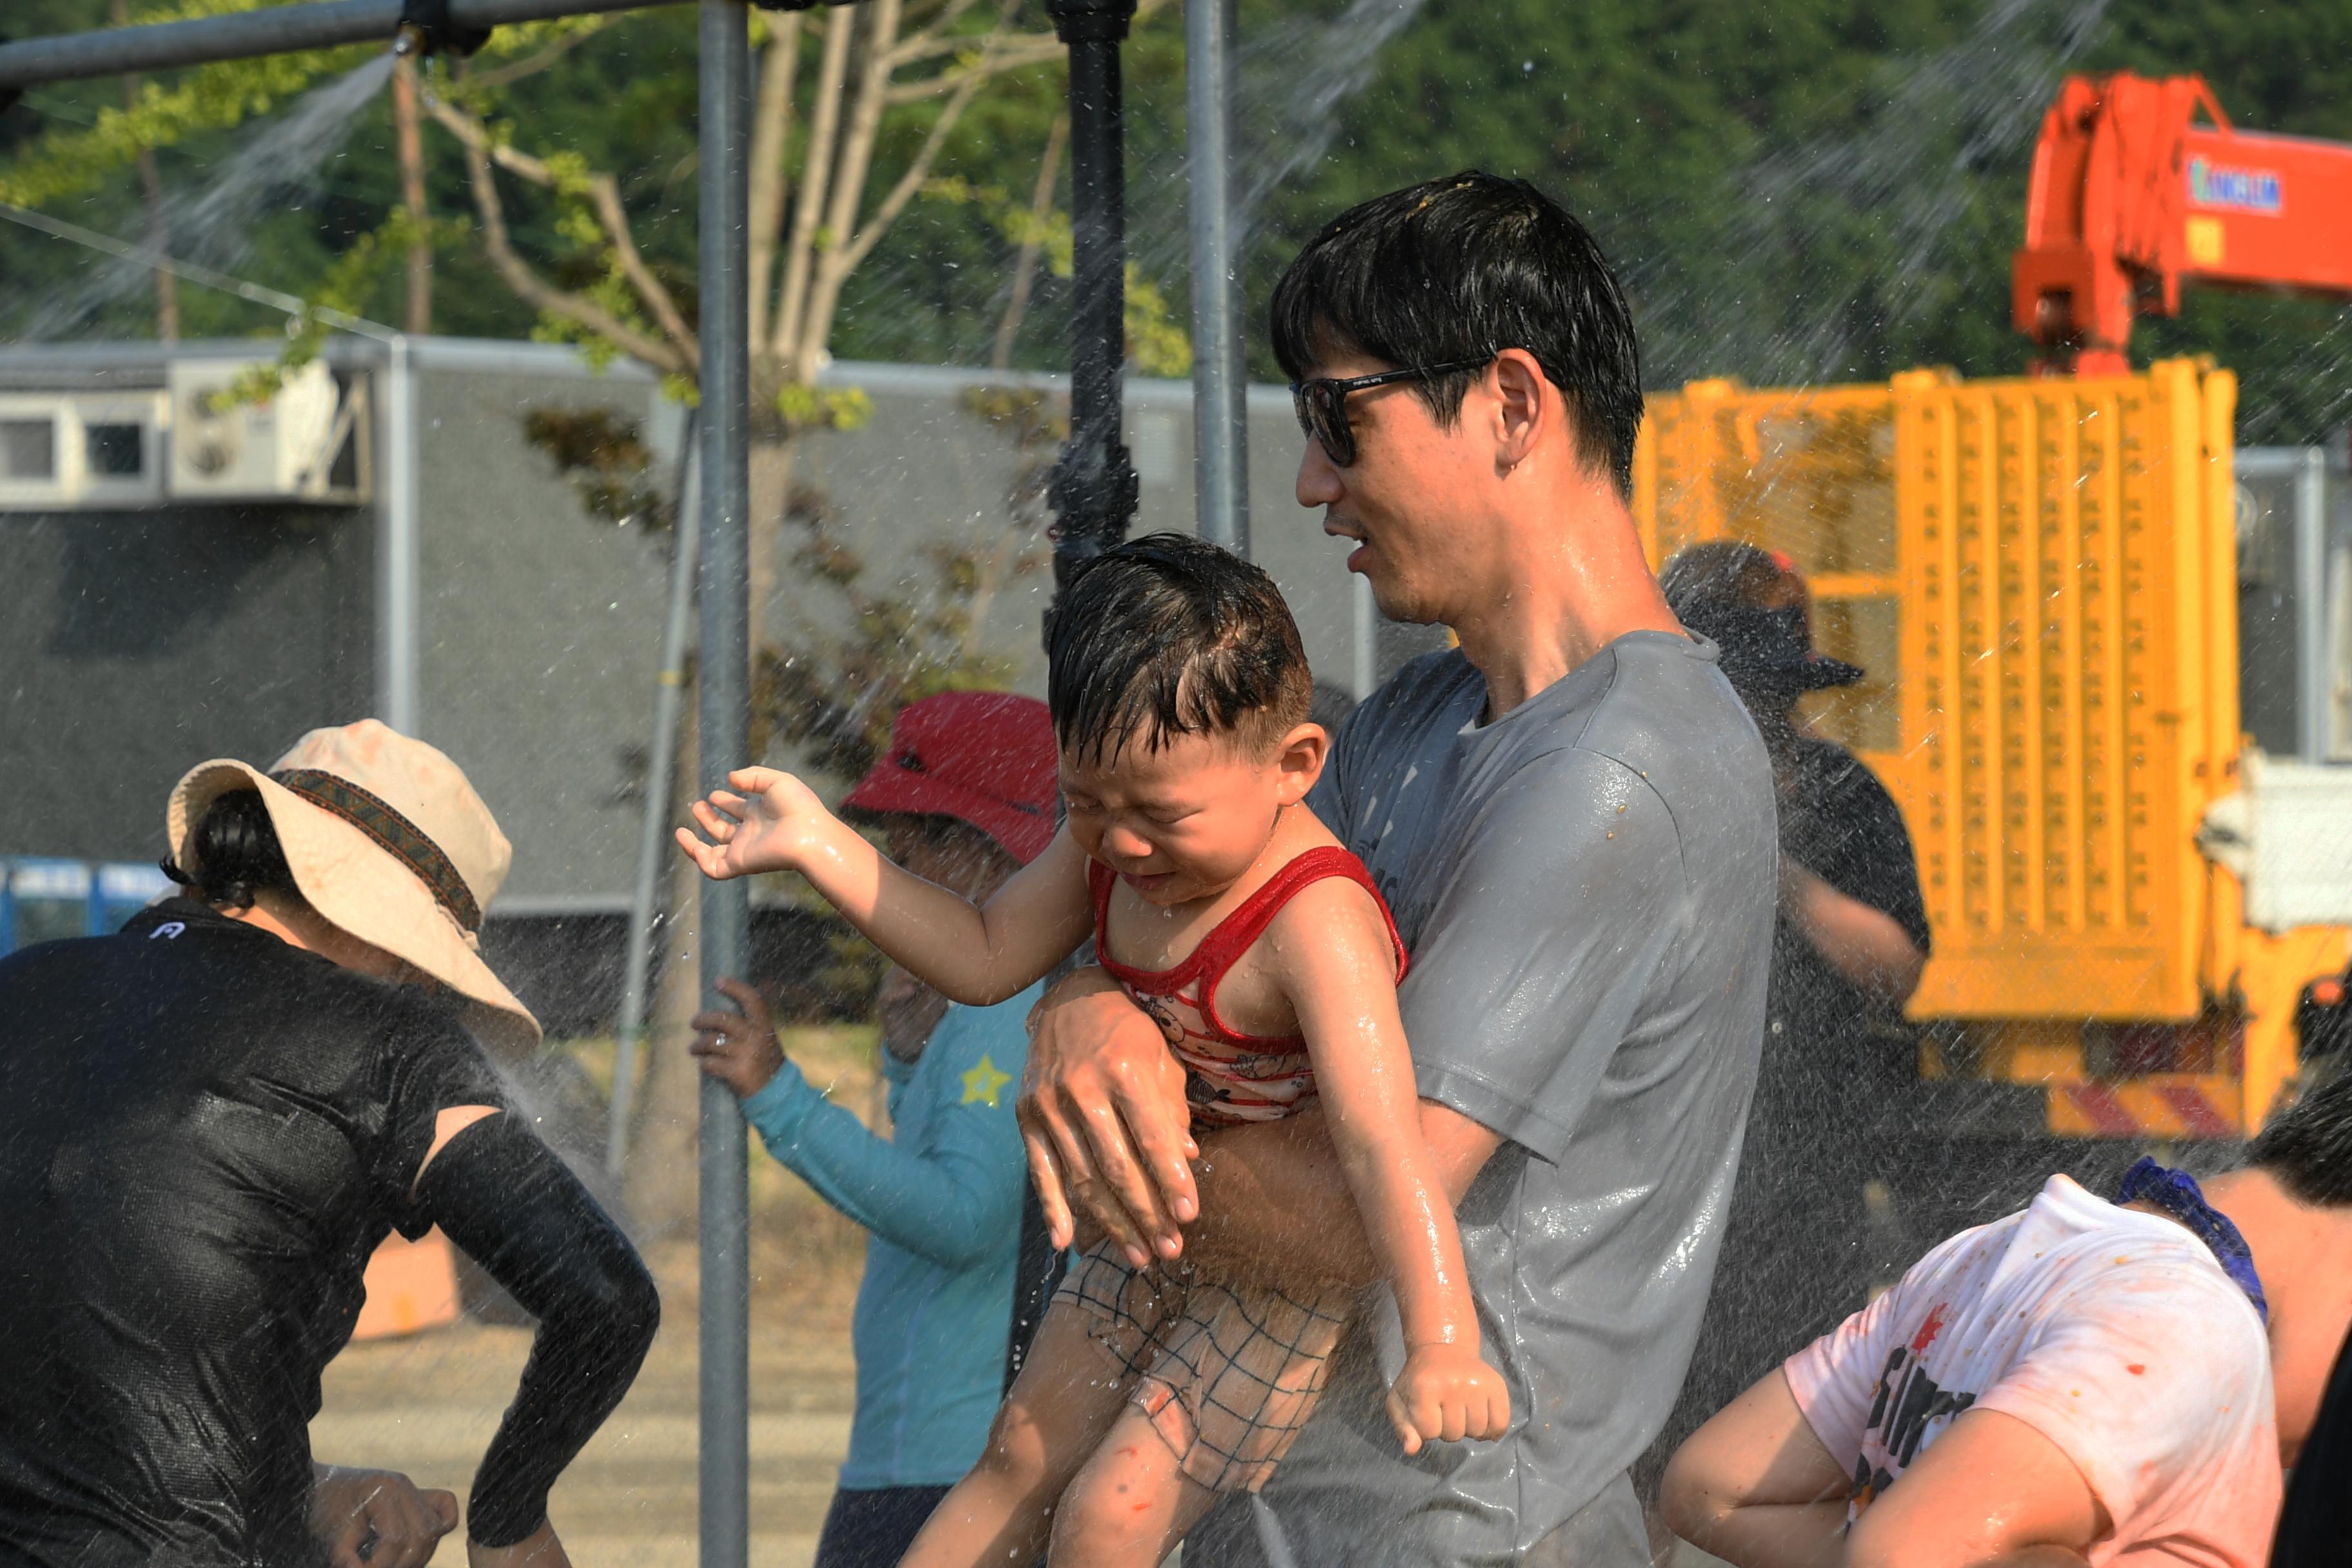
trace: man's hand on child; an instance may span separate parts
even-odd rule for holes
[[[1508,1429],[1510,1398],[1502,1376],[1481,1358],[1474,1345],[1438,1343],[1413,1347],[1387,1397],[1387,1411],[1408,1456],[1417,1454],[1425,1442],[1498,1438]]]
[[[1181,1226],[1199,1216],[1199,1204],[1191,1165],[1200,1151],[1190,1131],[1183,1073],[1158,1027],[1100,967],[1086,967],[1066,976],[1047,992],[1030,1014],[1031,1043],[1017,1113],[1049,1237],[1055,1247],[1069,1247],[1075,1235],[1074,1209],[1087,1210],[1137,1268],[1176,1258],[1182,1250]]]
[[[683,826],[677,830],[677,841],[709,878],[722,880],[761,871],[797,869],[803,864],[824,826],[834,819],[814,791],[793,774],[765,767],[736,770],[728,774],[732,790],[713,791],[705,801],[693,802],[690,810],[709,841]]]
[[[689,1048],[704,1073],[727,1086],[740,1100],[758,1092],[772,1079],[784,1060],[767,1004],[756,989],[730,976],[718,979],[717,987],[741,1008],[740,1014],[711,1010],[696,1015],[691,1025],[699,1034]]]

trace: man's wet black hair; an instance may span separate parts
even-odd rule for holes
[[[1179,533],[1158,533],[1115,546],[1080,566],[1063,593],[1048,636],[1048,703],[1057,743],[1069,755],[1111,763],[1128,743],[1139,740],[1150,751],[1178,734],[1231,735],[1251,751],[1267,747],[1307,717],[1313,680],[1295,622],[1278,589],[1262,569],[1214,545]]]
[[[1352,351],[1396,369],[1480,359],[1516,346],[1530,353],[1564,395],[1584,465],[1611,475],[1621,496],[1630,501],[1634,449],[1643,408],[1637,346],[1626,299],[1596,241],[1577,219],[1530,184],[1473,170],[1382,195],[1344,211],[1307,242],[1278,282],[1272,301],[1272,337],[1276,358],[1294,383],[1307,378],[1331,359]],[[1450,426],[1479,370],[1465,370],[1409,384],[1438,419]]]
[[[2313,1206],[2352,1207],[2352,1071],[2338,1071],[2334,1078],[2306,1091],[2288,1108],[2272,1116],[2248,1148],[2249,1163],[2272,1174],[2294,1200]]]
[[[213,799],[190,837],[194,867],[184,869],[168,856],[158,864],[165,876],[218,909],[251,908],[258,892],[267,890],[301,897],[262,798],[256,789],[228,791]]]

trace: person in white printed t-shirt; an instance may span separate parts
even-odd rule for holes
[[[1988,1565],[2261,1568],[2277,1521],[2284,1466],[2294,1462],[2352,1318],[2352,1076],[2317,1089],[2273,1120],[2251,1147],[2249,1165],[2206,1184],[2143,1159],[2110,1203],[2056,1175],[2025,1211],[1943,1242],[1872,1304],[1753,1386],[1694,1435],[1670,1463],[1660,1504],[1677,1534],[1742,1568]]]

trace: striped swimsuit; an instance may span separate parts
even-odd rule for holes
[[[1328,846],[1309,849],[1291,860],[1208,933],[1186,960],[1166,971],[1144,971],[1122,964],[1110,955],[1107,937],[1108,910],[1116,875],[1098,862],[1089,862],[1098,960],[1135,1002],[1159,1023],[1173,1054],[1187,1072],[1187,1090],[1194,1128],[1214,1129],[1277,1120],[1316,1103],[1313,1068],[1303,1037],[1257,1037],[1230,1029],[1216,1011],[1215,989],[1292,898],[1314,882],[1335,877],[1355,881],[1370,893],[1387,925],[1401,983],[1407,960],[1392,918],[1360,858],[1342,847]]]
[[[1055,1304],[1086,1314],[1090,1335],[1138,1380],[1129,1395],[1193,1481],[1216,1491],[1257,1490],[1269,1478],[1315,1407],[1327,1375],[1328,1358],[1355,1308],[1357,1291],[1335,1286],[1300,1300],[1268,1286],[1205,1279],[1185,1258],[1137,1269],[1107,1240],[1080,1258],[1056,1291]],[[1097,863],[1089,866],[1099,960],[1135,1002],[1158,1021],[1185,1074],[1193,1128],[1209,1130],[1279,1120],[1316,1103],[1314,1075],[1303,1037],[1265,1037],[1244,1035],[1224,1025],[1216,1009],[1216,987],[1293,897],[1312,883],[1335,877],[1355,881],[1371,894],[1387,924],[1400,980],[1407,960],[1393,921],[1361,861],[1343,848],[1322,846],[1295,858],[1206,936],[1190,957],[1166,972],[1121,965],[1108,952],[1107,917],[1115,875]]]

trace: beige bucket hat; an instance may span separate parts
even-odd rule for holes
[[[467,998],[467,1022],[488,1044],[517,1051],[531,1051],[541,1039],[537,1020],[479,957],[478,934],[483,913],[509,871],[512,848],[458,766],[440,751],[371,719],[310,731],[266,772],[238,760],[218,759],[200,763],[180,780],[169,798],[166,832],[177,864],[194,875],[193,830],[219,795],[249,788],[259,792],[298,888],[321,917],[351,935],[399,957]]]

